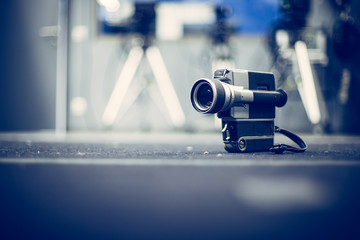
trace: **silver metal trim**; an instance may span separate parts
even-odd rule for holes
[[[274,118],[268,119],[257,119],[241,118],[243,119],[236,118],[232,118],[228,117],[226,118],[222,118],[222,120],[227,121],[236,121],[236,122],[240,121],[238,122],[243,121],[274,121]]]
[[[241,139],[246,139],[244,140],[251,139],[273,139],[274,137],[274,135],[266,135],[262,136],[242,136],[238,141]]]

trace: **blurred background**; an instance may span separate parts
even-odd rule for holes
[[[233,68],[273,72],[278,86],[287,91],[289,100],[285,107],[277,110],[276,122],[281,127],[305,133],[333,133],[360,134],[360,125],[358,119],[360,108],[359,94],[360,74],[359,62],[360,2],[352,0],[267,0],[181,1],[59,0],[6,1],[0,0],[0,51],[1,57],[0,86],[0,131],[21,131],[54,130],[61,132],[72,131],[175,131],[180,132],[215,131],[218,127],[214,116],[200,114],[191,107],[190,90],[196,80],[203,77],[210,78],[216,68]]]

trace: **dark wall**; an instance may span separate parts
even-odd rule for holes
[[[46,37],[40,37],[39,30],[44,26],[57,25],[58,4],[56,0],[41,0],[23,1],[19,0],[11,1],[0,0],[0,113],[0,131],[19,131],[28,130],[51,129],[55,129],[55,94],[56,72],[56,38]]]

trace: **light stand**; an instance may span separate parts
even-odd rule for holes
[[[210,37],[212,41],[211,52],[210,51],[211,57],[211,68],[213,74],[216,69],[235,69],[235,61],[232,55],[232,51],[229,42],[230,36],[234,33],[235,28],[228,23],[228,19],[231,13],[231,8],[221,5],[217,5],[219,6],[215,6],[215,10],[216,20],[212,28],[210,33]],[[221,120],[215,114],[214,119],[214,124],[217,129],[221,129]]]
[[[231,14],[231,9],[227,7],[219,5],[215,7],[216,21],[211,30],[210,37],[212,41],[211,62],[212,72],[218,69],[227,68],[231,69],[235,67],[235,62],[233,57],[232,57],[230,44],[229,43],[229,39],[235,30],[233,25],[232,27],[228,22],[229,15]]]
[[[286,10],[282,5],[285,14],[283,20],[277,28],[273,31],[272,42],[273,46],[270,46],[273,50],[275,66],[274,72],[277,73],[277,80],[286,81],[286,67],[291,66],[291,73],[293,76],[302,102],[308,118],[312,125],[314,131],[323,132],[328,120],[328,115],[322,92],[319,88],[319,84],[315,74],[313,73],[312,64],[319,64],[326,65],[328,61],[327,55],[325,53],[325,37],[318,31],[313,40],[317,42],[318,46],[314,49],[309,49],[303,38],[304,33],[307,29],[305,27],[307,11],[309,10],[309,1],[305,1],[300,5],[290,1],[294,5],[287,6]]]
[[[293,76],[302,102],[308,118],[312,125],[317,127],[319,131],[323,131],[324,124],[326,124],[327,118],[327,111],[324,102],[323,94],[319,89],[319,84],[315,74],[313,73],[312,64],[319,64],[326,65],[328,61],[324,49],[309,49],[303,40],[297,39],[292,47],[289,43],[289,38],[286,31],[280,29],[276,34],[277,42],[279,49],[278,53],[282,59],[286,60],[291,67]]]

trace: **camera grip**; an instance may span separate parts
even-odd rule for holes
[[[267,103],[274,103],[277,107],[281,107],[285,105],[287,101],[287,94],[281,89],[280,89],[276,91],[253,91],[254,101],[256,103],[260,102]]]

